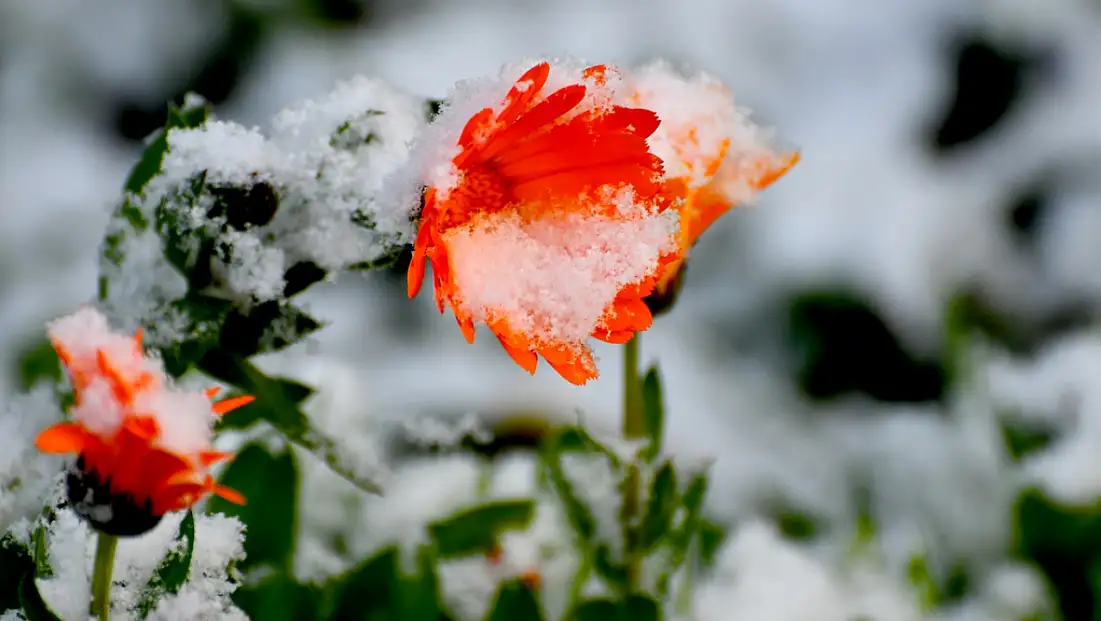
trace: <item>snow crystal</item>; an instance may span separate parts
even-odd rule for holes
[[[243,294],[259,302],[275,300],[282,296],[285,284],[284,275],[287,268],[284,251],[280,248],[264,246],[258,237],[249,233],[229,232],[221,238],[229,244],[229,254],[227,284],[233,292]]]
[[[0,621],[27,621],[20,611],[15,609],[11,609],[1,614],[0,615]]]
[[[677,221],[673,216],[630,220],[572,214],[549,214],[538,219],[526,219],[516,212],[507,211],[494,214],[479,214],[467,225],[448,231],[445,235],[453,281],[460,292],[459,308],[481,322],[507,321],[510,327],[545,343],[584,342],[595,328],[606,310],[625,286],[642,280],[656,269],[659,254],[674,250]]]
[[[28,394],[17,396],[0,410],[0,535],[14,528],[17,522],[23,523],[41,510],[44,500],[61,480],[61,461],[55,456],[40,453],[34,446],[34,435],[43,428],[60,420],[61,410],[52,387],[40,386]]]

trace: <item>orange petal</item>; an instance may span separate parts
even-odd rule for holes
[[[538,356],[535,351],[522,347],[518,347],[511,345],[505,338],[498,334],[497,336],[502,346],[514,362],[530,374],[534,374],[537,368],[538,362]]]
[[[216,396],[221,392],[221,387],[214,386],[205,390],[204,393],[207,398],[212,400]]]
[[[213,485],[211,488],[211,492],[215,495],[220,497],[229,502],[242,506],[246,504],[246,500],[244,496],[237,491],[221,485]]]
[[[212,404],[212,410],[215,414],[220,416],[253,402],[256,397],[249,395],[242,396],[228,399]]]
[[[35,440],[35,444],[39,451],[50,454],[63,454],[80,453],[84,448],[89,434],[81,424],[70,422],[62,422],[51,426],[40,433]]]
[[[786,173],[799,162],[801,156],[799,152],[791,152],[777,165],[768,167],[762,175],[757,179],[755,184],[758,189],[764,189],[773,183]]]
[[[584,385],[590,380],[598,377],[598,373],[592,353],[586,349],[576,352],[570,351],[565,347],[549,348],[540,348],[539,352],[551,367],[570,383],[576,385]]]
[[[208,467],[214,464],[231,458],[232,454],[227,452],[217,451],[203,451],[199,453],[199,460],[202,466]]]
[[[135,436],[144,440],[151,440],[159,435],[159,426],[155,418],[151,416],[141,415],[133,415],[127,417],[123,424],[124,428]]]
[[[139,355],[143,353],[143,329],[139,326],[136,331],[133,339],[135,350]]]

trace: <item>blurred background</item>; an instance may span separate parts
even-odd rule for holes
[[[1101,618],[1101,511],[1095,509],[1101,496],[1101,341],[1094,327],[1101,291],[1101,2],[1090,0],[100,0],[0,0],[0,347],[4,365],[0,395],[25,385],[44,323],[95,294],[97,250],[112,206],[145,138],[164,123],[166,102],[193,90],[213,102],[216,116],[263,128],[280,108],[326,94],[337,81],[364,73],[423,97],[441,97],[456,80],[496,72],[502,64],[525,57],[566,56],[631,65],[659,57],[717,75],[784,143],[802,149],[803,161],[752,206],[730,212],[696,246],[679,305],[642,337],[643,362],[660,362],[666,390],[669,449],[681,455],[716,458],[710,510],[719,524],[761,518],[824,558],[839,557],[863,516],[873,517],[889,567],[921,547],[938,579],[961,601],[1007,575],[1022,576],[1029,588],[1002,588],[993,598],[1050,590],[1065,619]],[[438,316],[428,295],[406,300],[403,264],[388,271],[352,275],[309,291],[310,309],[334,323],[310,344],[266,361],[269,367],[318,385],[324,408],[355,411],[350,424],[430,416],[480,415],[505,436],[498,444],[522,446],[548,421],[573,420],[580,409],[592,424],[614,430],[620,407],[620,352],[598,346],[602,379],[578,390],[546,370],[530,378],[487,336],[468,346],[449,316]]]

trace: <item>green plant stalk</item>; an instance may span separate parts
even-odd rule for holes
[[[641,566],[641,559],[637,553],[637,542],[636,523],[639,510],[640,476],[638,465],[632,462],[627,464],[623,491],[624,495],[620,518],[624,534],[624,549],[626,557],[627,585],[630,592],[638,591]],[[622,424],[622,431],[625,439],[632,440],[643,438],[645,431],[642,398],[642,388],[638,372],[639,348],[640,334],[636,335],[624,345],[623,392],[624,410]]]
[[[108,621],[110,610],[110,590],[112,582],[112,575],[118,538],[101,532],[98,534],[92,580],[92,591],[90,613],[100,621]]]

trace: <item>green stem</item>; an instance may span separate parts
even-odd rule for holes
[[[636,335],[624,345],[624,390],[623,394],[624,408],[622,426],[624,439],[641,439],[645,433],[642,401],[642,392],[638,369],[640,334]],[[632,592],[639,590],[641,559],[636,550],[636,530],[634,526],[639,511],[640,475],[637,464],[629,463],[627,469],[624,484],[624,498],[620,516],[624,531],[625,548],[628,589]]]
[[[640,378],[638,371],[639,363],[639,343],[641,335],[637,334],[624,345],[624,393],[623,436],[628,439],[639,439],[643,437],[645,432],[642,402],[642,390]]]
[[[116,536],[106,534],[101,532],[98,536],[97,540],[92,583],[91,614],[100,621],[108,621],[110,610],[110,590],[112,582],[112,575],[115,556],[118,540]]]

